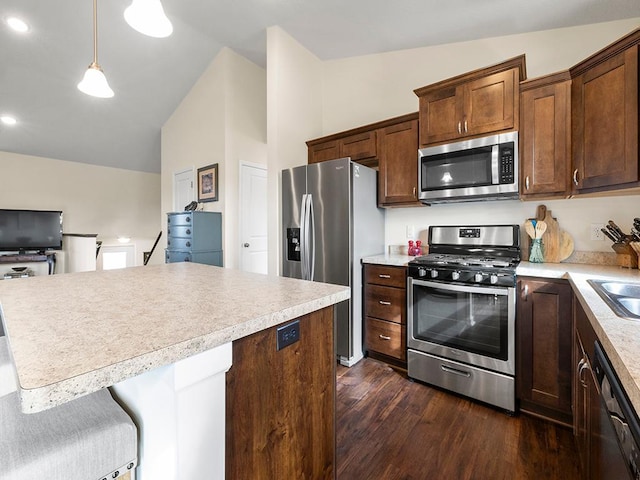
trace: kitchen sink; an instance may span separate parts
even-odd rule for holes
[[[618,316],[623,318],[640,320],[640,284],[605,280],[587,280],[588,282],[614,312]]]

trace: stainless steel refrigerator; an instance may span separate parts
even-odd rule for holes
[[[348,157],[330,161],[307,165],[282,171],[282,223],[283,232],[282,271],[283,276],[347,286],[351,287],[351,301],[339,303],[336,308],[336,339],[337,355],[341,365],[350,366],[358,362],[363,356],[362,277],[361,257],[383,253],[384,246],[384,211],[377,207],[377,183],[376,170],[354,163]]]

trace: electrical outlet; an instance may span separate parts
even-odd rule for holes
[[[299,319],[293,322],[278,328],[277,331],[277,349],[278,351],[290,345],[299,341],[300,336],[299,323]]]
[[[595,241],[604,241],[605,237],[601,229],[604,228],[604,224],[594,223],[590,225],[590,240]]]
[[[413,225],[407,225],[406,228],[406,235],[407,239],[414,239],[415,237],[415,229]]]

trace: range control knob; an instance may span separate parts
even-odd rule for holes
[[[431,278],[437,278],[438,276],[438,271],[434,269],[435,270],[431,270]]]
[[[417,273],[419,277],[423,277],[426,276],[426,269],[422,268],[418,268]]]
[[[498,276],[496,274],[492,274],[491,276],[490,274],[490,283],[493,284],[497,284],[498,280]]]
[[[474,276],[474,280],[477,284],[478,283],[482,281],[484,277],[483,273],[476,273]]]
[[[451,275],[453,280],[459,280],[460,276],[460,272],[458,271],[453,271]]]

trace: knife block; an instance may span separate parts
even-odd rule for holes
[[[634,249],[628,244],[620,243],[616,243],[611,246],[617,254],[616,257],[618,266],[625,268],[638,268],[638,255]]]
[[[636,257],[636,265],[639,269],[640,267],[638,265],[640,262],[640,242],[630,242],[629,244],[633,249],[635,251]]]

